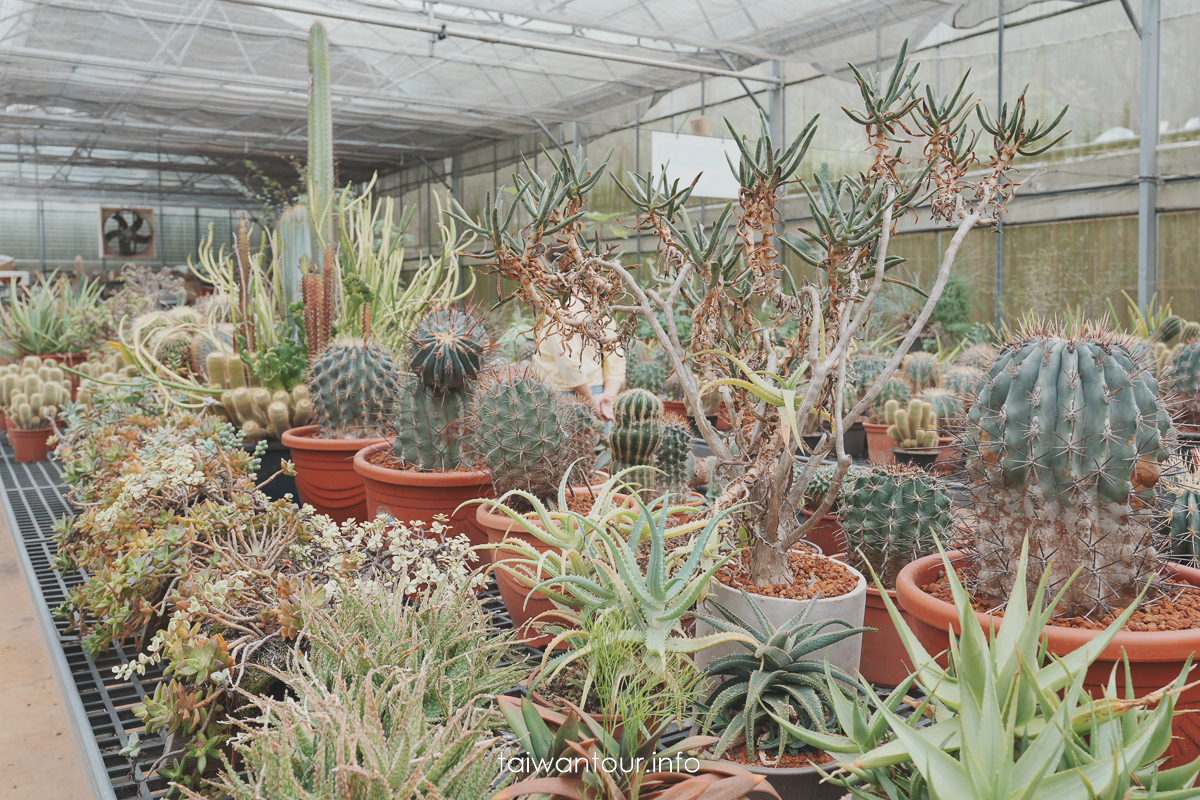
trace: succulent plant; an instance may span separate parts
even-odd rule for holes
[[[1159,511],[1162,530],[1169,538],[1171,558],[1192,567],[1200,566],[1200,461],[1195,461],[1190,469],[1167,492]]]
[[[24,371],[16,375],[10,391],[6,413],[20,429],[29,430],[41,429],[50,426],[50,418],[56,416],[61,408],[71,401],[71,387],[66,375],[51,359],[33,371]]]
[[[947,423],[952,425],[956,424],[965,412],[965,405],[961,395],[947,388],[930,388],[924,390],[916,395],[916,399],[930,405],[934,415],[937,419],[939,428],[945,428]]]
[[[1184,320],[1177,315],[1171,314],[1163,319],[1152,335],[1152,341],[1165,343],[1169,347],[1174,345],[1179,339],[1184,326]]]
[[[903,407],[895,400],[888,400],[885,409],[885,417],[889,427],[887,433],[900,448],[921,448],[936,447],[938,443],[938,419],[934,412],[930,403],[914,399],[908,403],[907,407]]]
[[[1121,343],[1099,332],[1083,331],[1064,334],[1035,331],[1006,345],[979,386],[978,401],[968,412],[961,441],[978,517],[978,593],[991,600],[1004,603],[1015,589],[1012,568],[1027,536],[1036,575],[1049,563],[1052,588],[1062,587],[1077,569],[1082,574],[1061,597],[1059,612],[1068,616],[1101,616],[1128,605],[1154,575],[1152,534],[1136,512],[1153,504],[1163,462],[1168,457],[1171,420],[1152,371],[1141,369]]]
[[[668,492],[677,497],[684,497],[690,494],[690,482],[695,472],[696,466],[691,429],[687,419],[675,414],[665,414],[664,419],[662,440],[655,455],[654,466],[661,471],[657,482],[660,490]]]
[[[844,481],[841,497],[841,520],[851,564],[865,573],[868,565],[887,588],[894,588],[896,577],[901,569],[915,559],[936,552],[938,541],[946,541],[953,528],[951,496],[938,480],[915,466],[898,464],[866,468]]]
[[[1200,425],[1200,341],[1178,346],[1172,351],[1168,350],[1170,384],[1182,397],[1183,410],[1188,414],[1192,422]]]
[[[958,365],[975,368],[985,372],[989,369],[1000,351],[995,345],[985,342],[979,342],[967,346],[960,353],[954,362]]]
[[[912,396],[912,391],[907,381],[895,375],[884,384],[874,402],[872,413],[872,418],[881,424],[886,418],[886,406],[889,400],[894,400],[901,405],[907,405]]]
[[[804,504],[806,509],[815,510],[824,499],[832,483],[833,476],[837,468],[837,464],[825,464],[819,468],[810,481],[805,493]],[[836,498],[827,513],[837,513],[840,507],[841,499],[848,485],[852,484],[854,477],[867,468],[851,465],[843,477],[842,485]],[[797,475],[804,470],[805,465],[803,461],[797,461],[793,472]]]
[[[302,300],[302,267],[306,266],[308,271],[315,271],[321,263],[320,253],[322,248],[316,238],[312,219],[307,205],[297,204],[283,210],[278,217],[273,243],[275,250],[275,268],[282,279],[282,286],[285,303],[290,308],[293,304]]]
[[[861,352],[852,357],[850,361],[854,376],[853,385],[860,397],[884,369],[888,360],[885,356],[869,352]]]
[[[841,619],[806,620],[816,603],[806,603],[803,610],[779,629],[762,613],[743,588],[742,595],[757,617],[755,622],[744,620],[713,598],[705,602],[724,618],[699,612],[694,615],[720,632],[739,634],[747,651],[716,659],[705,667],[704,673],[717,684],[702,707],[702,729],[720,737],[713,749],[716,758],[741,742],[751,757],[759,750],[774,751],[777,758],[808,746],[773,721],[771,712],[808,730],[829,734],[834,714],[832,693],[840,690],[826,681],[826,669],[833,679],[853,686],[854,678],[812,654],[833,644],[872,629],[852,627]],[[832,626],[840,626],[840,630],[825,632]]]
[[[313,407],[312,420],[318,427],[318,437],[323,438],[353,439],[383,437],[391,428],[390,414],[397,400],[399,366],[392,354],[378,343],[345,337],[334,341],[318,355],[309,369],[308,386]]]
[[[642,360],[628,365],[626,376],[627,387],[634,389],[643,389],[657,396],[663,396],[668,372],[667,367],[657,360]]]
[[[609,445],[612,455],[612,468],[615,473],[633,467],[650,467],[654,465],[655,455],[663,439],[663,402],[657,397],[644,389],[632,389],[621,393],[616,399],[614,406],[614,424],[609,436]],[[625,476],[629,483],[648,487],[654,485],[653,473],[649,470],[635,470]]]
[[[417,322],[410,340],[410,375],[400,387],[395,410],[393,454],[406,464],[427,471],[448,471],[475,464],[470,452],[469,414],[472,396],[487,357],[495,347],[486,325],[472,312],[449,308],[432,308]]]
[[[540,499],[552,498],[565,476],[571,473],[570,484],[577,485],[590,479],[599,432],[591,421],[595,417],[587,405],[577,398],[563,396],[531,370],[504,369],[483,379],[475,392],[470,410],[471,446],[476,460],[486,464],[498,497],[515,490],[527,492]]]
[[[221,406],[230,420],[241,429],[246,439],[252,440],[269,439],[277,440],[288,429],[309,424],[314,420],[314,409],[309,388],[303,384],[298,385],[289,392],[281,389],[274,391],[254,384],[256,379],[239,356],[212,349],[205,358],[205,373],[209,376],[209,386],[226,389],[220,395]]]
[[[517,359],[519,362],[530,361],[538,354],[538,347],[536,342],[531,339],[520,344],[517,350]]]
[[[1188,322],[1182,327],[1179,338],[1179,344],[1187,344],[1200,341],[1200,322]]]
[[[979,380],[984,374],[982,370],[974,367],[951,365],[943,368],[941,376],[941,384],[942,388],[963,396],[972,395]]]
[[[906,355],[902,361],[901,368],[904,376],[910,383],[914,391],[920,391],[925,388],[932,387],[938,384],[941,365],[935,354],[927,352],[918,351]]]

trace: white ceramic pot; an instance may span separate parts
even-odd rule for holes
[[[867,582],[862,574],[839,561],[857,577],[858,583],[853,591],[843,596],[813,600],[796,600],[749,594],[750,599],[776,628],[781,627],[815,602],[817,606],[808,613],[807,622],[839,618],[855,628],[863,624],[867,594]],[[831,664],[855,676],[860,667],[861,635],[855,635],[815,652],[809,657],[822,660],[827,656]],[[746,622],[757,627],[755,614],[739,591],[714,581],[709,588],[715,599]],[[746,651],[743,646],[735,642],[713,646],[696,654],[696,662],[702,668],[718,658]],[[718,632],[701,619],[697,619],[695,629],[697,638]],[[706,601],[700,605],[700,612],[722,619],[721,614]]]

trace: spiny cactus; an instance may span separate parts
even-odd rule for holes
[[[1200,322],[1188,322],[1182,327],[1179,339],[1179,344],[1187,344],[1200,341]]]
[[[208,380],[207,362],[209,354],[215,352],[232,353],[234,349],[234,336],[233,325],[223,324],[215,327],[212,331],[212,338],[205,336],[195,336],[192,340],[189,351],[189,366],[192,372],[203,379]]]
[[[537,343],[531,339],[522,343],[517,350],[517,360],[520,362],[531,361],[537,355],[538,349]]]
[[[651,393],[661,397],[664,393],[668,370],[663,364],[655,360],[646,360],[632,363],[627,366],[626,383],[629,388],[643,389]]]
[[[950,495],[937,479],[910,465],[888,465],[861,470],[855,477],[847,476],[840,496],[842,527],[852,565],[865,572],[868,564],[887,588],[894,588],[898,572],[911,561],[936,551],[938,540],[947,541],[952,528],[953,520]]]
[[[313,406],[312,420],[319,428],[318,438],[347,439],[382,437],[391,430],[390,414],[397,400],[399,367],[391,353],[377,343],[349,337],[334,340],[309,367],[308,386]]]
[[[438,308],[430,311],[417,323],[411,337],[412,358],[410,367],[414,375],[419,376],[423,384],[437,394],[453,390],[463,390],[473,383],[483,368],[486,357],[493,350],[492,336],[483,323],[475,314],[452,308]]]
[[[955,360],[957,365],[975,368],[985,372],[989,370],[999,351],[995,345],[984,342],[980,342],[968,346],[963,349]]]
[[[329,44],[326,30],[321,22],[314,22],[310,29],[308,45],[308,63],[310,82],[310,92],[308,110],[308,149],[307,184],[309,201],[316,215],[316,229],[325,245],[330,246],[333,242],[333,195],[335,188],[333,144],[332,101]]]
[[[250,440],[269,439],[278,440],[284,431],[309,424],[313,414],[313,405],[308,387],[300,384],[291,391],[243,387],[222,391],[221,402],[230,418],[241,430],[245,438]]]
[[[447,471],[477,464],[469,452],[470,433],[468,416],[472,397],[487,357],[494,349],[495,343],[486,325],[473,312],[434,307],[417,324],[410,339],[411,377],[405,381],[399,395],[394,425],[397,436],[393,448],[394,455],[407,465],[430,471]]]
[[[907,381],[900,377],[894,376],[884,384],[875,400],[871,415],[873,420],[882,423],[886,420],[886,406],[889,400],[894,400],[901,405],[906,405],[912,397],[912,392]]]
[[[1182,397],[1182,409],[1192,424],[1200,424],[1200,341],[1178,346],[1173,352],[1168,351],[1170,384]]]
[[[36,371],[28,371],[14,376],[16,380],[9,397],[6,413],[21,429],[30,430],[41,429],[50,425],[50,417],[56,416],[61,408],[71,401],[71,387],[65,373],[57,366],[43,365]]]
[[[275,269],[282,277],[281,283],[287,307],[302,300],[302,275],[307,271],[317,271],[321,265],[320,244],[316,241],[314,225],[308,207],[300,203],[282,211],[277,221],[274,241]]]
[[[621,393],[616,399],[614,406],[614,424],[609,437],[609,445],[612,455],[612,472],[619,472],[627,468],[652,466],[663,437],[663,403],[658,397],[642,389],[632,389]],[[626,482],[647,487],[654,485],[653,473],[647,470],[636,470],[625,477]]]
[[[953,365],[943,368],[941,376],[941,387],[961,396],[967,396],[973,393],[979,380],[983,375],[983,371],[973,367]]]
[[[833,464],[827,464],[820,467],[809,482],[805,492],[804,505],[807,510],[816,510],[824,499],[830,488],[837,465]],[[851,465],[844,476],[839,493],[826,513],[837,513],[840,508],[840,499],[847,486],[851,485],[855,477],[866,468]],[[805,466],[804,461],[798,461],[794,468],[794,476],[799,476]]]
[[[853,385],[860,397],[875,380],[885,367],[888,360],[885,356],[869,352],[860,352],[851,358],[850,362],[853,373]]]
[[[528,492],[543,501],[555,497],[563,478],[570,472],[568,483],[574,485],[585,483],[591,479],[595,445],[599,437],[590,408],[581,400],[562,395],[531,370],[504,369],[482,378],[469,411],[473,433],[471,445],[476,458],[486,464],[497,496],[516,490]]]
[[[887,433],[900,448],[919,448],[936,447],[938,442],[937,419],[930,404],[913,398],[905,409],[895,399],[887,402],[885,413],[889,427]]]
[[[1103,332],[1085,331],[1063,334],[1036,331],[1005,346],[979,387],[978,402],[970,409],[961,441],[978,517],[978,593],[1000,603],[1014,591],[1012,569],[1028,536],[1033,577],[1050,565],[1052,591],[1066,582],[1077,569],[1081,572],[1062,598],[1057,612],[1069,616],[1102,616],[1131,602],[1146,582],[1154,577],[1152,535],[1136,511],[1153,503],[1163,461],[1168,457],[1171,422],[1152,371],[1141,369],[1123,346]]]
[[[654,466],[661,471],[657,481],[659,491],[668,492],[677,499],[690,495],[690,483],[695,473],[696,463],[690,426],[685,418],[677,414],[665,414],[663,424],[663,437],[655,455]]]
[[[1162,342],[1172,347],[1179,339],[1183,329],[1184,324],[1184,320],[1177,315],[1172,314],[1164,318],[1152,335],[1152,340],[1156,342]]]
[[[965,410],[965,406],[961,395],[946,388],[928,388],[917,394],[916,399],[929,404],[938,423],[937,428],[941,430],[949,425],[955,428],[960,422]]]
[[[1189,471],[1169,490],[1159,511],[1164,532],[1168,536],[1172,559],[1193,567],[1200,566],[1200,460],[1196,460]]]
[[[920,391],[925,388],[937,386],[941,366],[936,355],[926,352],[913,352],[904,357],[901,368],[904,376],[910,383],[914,391]]]

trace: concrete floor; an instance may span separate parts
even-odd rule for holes
[[[0,513],[0,800],[90,800],[94,795],[81,752],[58,685],[52,671],[48,645],[35,615],[34,602],[18,559],[15,542],[5,515]]]

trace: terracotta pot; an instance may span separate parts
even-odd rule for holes
[[[834,556],[845,551],[845,541],[839,516],[829,512],[809,531],[806,538],[809,542],[818,546],[823,554],[827,556]],[[806,510],[805,519],[807,520],[809,514]]]
[[[690,413],[686,404],[682,401],[677,401],[663,400],[664,413],[673,413],[686,418]]]
[[[878,630],[862,634],[862,645],[860,671],[866,680],[873,684],[895,687],[900,684],[912,672],[910,662],[899,635],[887,610],[879,590],[872,585],[868,585],[863,625]],[[913,623],[911,616],[902,610],[901,614],[911,627]],[[895,604],[897,595],[896,590],[888,590],[888,595]]]
[[[795,600],[750,594],[750,601],[777,627],[784,625],[811,605],[815,604],[806,621],[813,622],[828,619],[842,619],[854,628],[863,625],[867,583],[861,573],[839,561],[858,578],[857,586],[850,593],[837,597],[822,597],[816,600]],[[827,656],[831,664],[838,666],[852,675],[859,669],[862,636],[852,636],[807,656],[820,660]],[[752,624],[757,617],[741,592],[714,580],[710,585],[711,596],[740,618]],[[696,654],[696,663],[701,668],[723,656],[747,652],[740,643],[731,642],[710,647]],[[696,623],[697,638],[718,632],[699,618]],[[713,607],[705,608],[707,602],[701,606],[703,612],[718,619],[723,617]]]
[[[1095,697],[1101,696],[1113,669],[1121,666],[1123,653],[1128,654],[1136,696],[1141,697],[1172,683],[1177,679],[1186,661],[1200,651],[1200,629],[1179,631],[1121,631],[1089,669],[1084,686]],[[920,587],[934,582],[945,570],[940,555],[931,555],[912,562],[901,571],[897,580],[897,594],[901,606],[911,617],[912,630],[930,654],[938,654],[939,663],[945,664],[944,653],[949,647],[948,630],[961,631],[954,606],[923,591]],[[1200,720],[1195,713],[1177,714],[1173,722],[1173,739],[1167,751],[1169,767],[1179,766],[1200,756]],[[1044,628],[1044,637],[1049,653],[1063,657],[1095,638],[1098,631],[1052,626]],[[1174,581],[1200,587],[1200,571],[1177,564],[1167,564],[1168,575]],[[1176,711],[1200,710],[1200,687],[1192,687],[1179,696]],[[1003,618],[975,612],[985,631],[1003,624]],[[960,551],[950,551],[951,559],[964,558]],[[1123,666],[1116,674],[1123,675]]]
[[[716,422],[716,429],[719,431],[727,431],[732,430],[732,423],[728,408],[722,403],[718,411]]]
[[[888,425],[863,422],[866,433],[868,456],[869,461],[875,464],[887,464],[896,463],[892,451],[896,443],[887,434]]]
[[[355,471],[353,461],[355,454],[365,446],[382,442],[383,438],[355,439],[316,439],[317,425],[308,425],[284,431],[281,442],[290,449],[295,466],[297,487],[301,501],[313,506],[319,513],[326,514],[339,524],[349,519],[368,520],[366,494],[362,479]]]
[[[1177,451],[1186,459],[1190,459],[1198,452],[1200,452],[1200,426],[1182,425],[1177,425],[1178,439]]]
[[[9,431],[9,438],[14,450],[15,459],[17,463],[29,463],[45,461],[49,458],[48,440],[52,434],[52,428],[48,426],[41,428],[29,430],[20,429],[13,426]]]
[[[402,470],[379,466],[368,461],[368,455],[388,449],[388,442],[384,442],[363,447],[353,458],[353,468],[361,477],[365,490],[367,516],[373,519],[381,508],[401,522],[431,522],[435,515],[443,514],[449,517],[449,526],[453,534],[466,534],[473,546],[485,545],[488,540],[487,533],[475,519],[475,507],[460,508],[465,501],[493,496],[490,476],[484,471],[423,472],[415,470]]]

